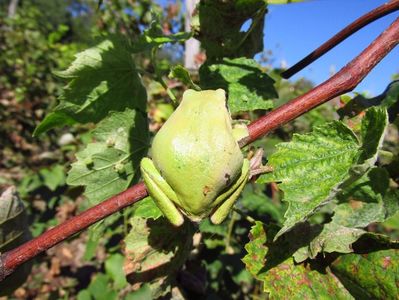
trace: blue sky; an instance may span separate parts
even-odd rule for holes
[[[293,65],[346,26],[364,14],[388,1],[389,0],[310,0],[304,2],[281,5],[269,5],[269,11],[266,18],[264,43],[266,51],[271,49],[272,53],[270,58],[273,66],[280,67],[283,60],[288,67]],[[346,64],[355,57],[365,48],[386,28],[399,16],[399,12],[395,12],[370,24],[350,37],[339,45],[297,74],[292,79],[304,77],[318,84],[328,79],[332,70],[338,71]],[[399,47],[397,47],[380,62],[358,86],[354,91],[361,92],[368,92],[369,96],[381,94],[390,82],[392,75],[399,72]],[[174,0],[157,0],[162,6]],[[244,31],[249,26],[243,26]]]
[[[306,2],[283,5],[269,5],[269,12],[266,18],[264,43],[266,49],[272,51],[273,65],[280,66],[281,61],[285,61],[287,65],[291,66],[308,54],[344,27],[365,13],[386,2],[386,0],[314,0]],[[399,16],[399,12],[395,12],[370,24],[350,37],[332,50],[297,74],[293,78],[305,77],[318,84],[329,78],[331,70],[339,71],[344,65],[356,56],[391,23]],[[391,80],[391,76],[395,73],[399,73],[399,48],[397,47],[378,65],[372,71],[358,86],[355,90],[361,92],[367,91],[372,95],[376,95],[382,92]]]

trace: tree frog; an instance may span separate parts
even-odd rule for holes
[[[212,223],[219,224],[226,218],[230,210],[238,198],[247,181],[249,173],[249,161],[243,157],[233,131],[231,117],[226,105],[226,98],[224,89],[199,91],[191,90],[186,90],[183,95],[183,99],[178,107],[161,128],[154,138],[152,146],[152,158],[143,158],[140,165],[143,178],[150,195],[164,215],[174,226],[181,226],[184,222],[184,215],[194,222],[198,222],[209,216]]]

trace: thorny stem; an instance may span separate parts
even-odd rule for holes
[[[240,141],[240,146],[246,145],[315,107],[335,97],[351,90],[370,72],[372,68],[399,43],[399,17],[378,37],[358,56],[331,78],[303,95],[289,102],[249,125],[249,137]],[[41,253],[106,217],[144,198],[148,194],[144,183],[140,182],[134,186],[73,217],[14,249],[4,253],[0,257],[0,281],[12,273],[17,267]]]
[[[399,9],[399,0],[392,0],[387,2],[364,15],[359,18],[346,27],[311,53],[297,63],[293,66],[280,74],[285,80],[289,78],[313,62],[347,38],[365,26],[378,19]]]

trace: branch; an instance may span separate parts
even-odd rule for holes
[[[362,16],[346,27],[330,39],[315,50],[293,66],[280,74],[285,80],[289,78],[313,62],[347,38],[362,28],[370,23],[399,9],[399,0],[392,0],[387,3],[385,3],[366,14]]]
[[[399,17],[371,44],[357,57],[330,79],[303,95],[289,102],[249,125],[249,137],[239,142],[241,146],[248,144],[315,107],[335,97],[351,90],[370,72],[373,67],[399,43]],[[140,183],[123,192],[93,207],[45,232],[41,235],[0,256],[0,281],[10,274],[19,266],[44,251],[79,232],[98,221],[138,201],[148,195],[144,184]]]
[[[303,95],[296,98],[283,105],[255,121],[249,125],[249,136],[244,141],[240,141],[242,146],[254,141],[269,132],[305,113],[315,107],[320,105],[337,96],[341,95],[354,89],[363,79],[399,42],[399,18],[398,18],[379,36],[359,55],[332,77]]]
[[[37,237],[25,243],[14,249],[4,253],[0,257],[0,282],[14,271],[17,267],[46,250],[61,242],[93,224],[118,211],[142,199],[147,196],[147,191],[145,185],[141,182],[119,194],[112,197],[78,215],[73,217],[49,230]]]

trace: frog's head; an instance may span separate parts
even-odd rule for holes
[[[211,90],[207,90],[197,91],[189,89],[184,92],[182,101],[180,105],[187,105],[192,108],[196,107],[201,108],[202,111],[218,111],[223,110],[222,111],[226,110],[226,94],[223,89]]]

